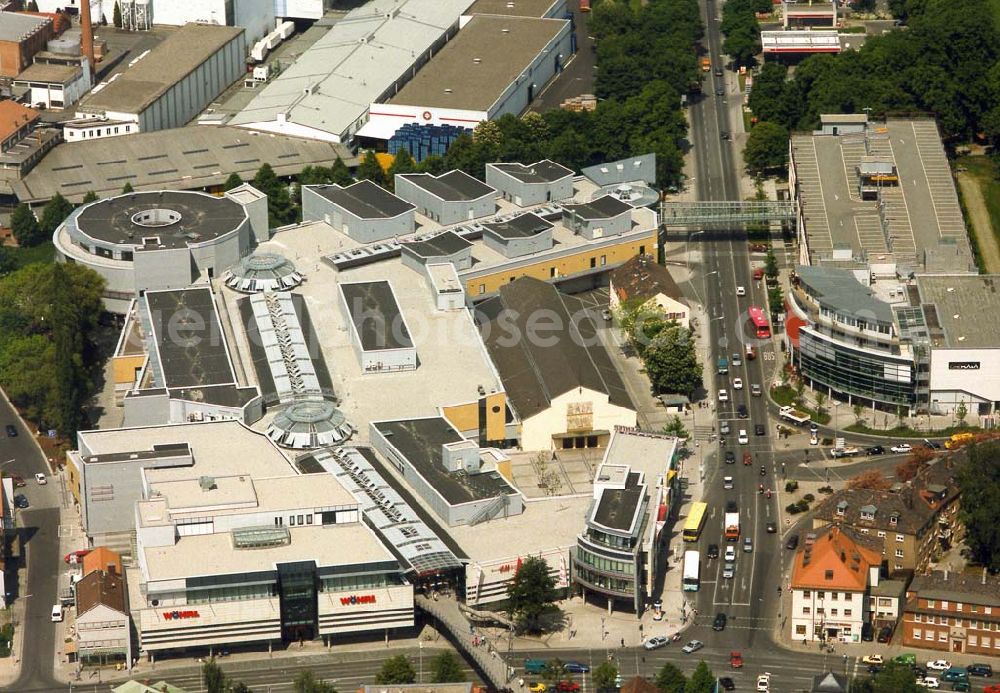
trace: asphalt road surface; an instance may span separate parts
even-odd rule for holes
[[[7,474],[18,473],[28,484],[14,492],[24,494],[29,500],[30,508],[15,511],[16,525],[26,553],[27,567],[27,586],[24,594],[20,593],[15,580],[9,579],[7,599],[22,601],[14,616],[23,612],[25,621],[14,624],[25,631],[21,652],[15,650],[13,655],[21,660],[21,675],[9,690],[15,691],[46,690],[56,686],[53,669],[55,627],[51,620],[51,606],[56,603],[59,566],[59,491],[57,483],[37,484],[33,477],[38,471],[50,475],[47,463],[12,408],[5,399],[0,398],[0,428],[10,424],[17,428],[18,436],[0,438],[0,468]],[[22,564],[15,559],[7,575],[13,575]]]

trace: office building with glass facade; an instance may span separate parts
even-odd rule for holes
[[[869,284],[870,274],[867,269],[854,270],[825,267],[799,266],[796,270],[786,303],[786,339],[793,364],[801,375],[816,389],[823,389],[850,402],[891,409],[902,407],[908,410],[916,405],[917,367],[913,345],[906,335],[902,336],[897,311],[907,308],[902,290],[897,294],[900,298],[899,305],[893,305],[879,297]]]

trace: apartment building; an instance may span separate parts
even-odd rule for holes
[[[903,619],[903,645],[950,652],[996,656],[1000,655],[1000,576],[991,576],[984,570],[971,573],[958,573],[946,571],[935,571],[928,575],[915,577],[907,591]]]
[[[958,488],[954,478],[954,468],[950,460],[938,460],[925,466],[911,482],[895,484],[890,490],[842,489],[827,497],[817,508],[813,521],[814,528],[820,528],[832,523],[851,528],[860,533],[874,537],[881,543],[884,564],[890,574],[902,571],[924,571],[935,555],[956,542],[964,530],[958,520]]]

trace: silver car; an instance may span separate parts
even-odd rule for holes
[[[724,563],[723,574],[723,578],[728,579],[733,579],[735,572],[735,564],[730,562]]]
[[[667,645],[669,641],[666,636],[655,636],[650,638],[643,643],[643,647],[648,650],[653,650]]]
[[[682,652],[686,654],[690,654],[699,650],[703,648],[704,644],[698,640],[692,640],[682,647]]]

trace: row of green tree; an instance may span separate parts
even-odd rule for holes
[[[755,13],[770,13],[773,6],[771,0],[727,0],[723,7],[720,29],[725,36],[722,46],[723,52],[731,57],[734,68],[744,67],[751,68],[757,63],[755,57],[760,51],[760,27]]]
[[[934,113],[946,138],[969,138],[982,132],[995,143],[1000,139],[1000,23],[990,0],[898,0],[893,9],[909,23],[906,29],[869,37],[860,49],[835,55],[814,55],[796,67],[793,80],[789,78],[786,66],[767,62],[755,80],[748,104],[757,118],[781,125],[789,130],[809,130],[817,127],[822,113],[859,113],[869,111],[874,115],[911,112]]]
[[[33,263],[0,278],[0,383],[10,399],[30,420],[43,429],[55,429],[62,437],[71,437],[86,423],[85,406],[100,377],[100,365],[96,340],[98,321],[103,310],[102,295],[104,287],[103,279],[93,271],[80,265],[59,263]]]

